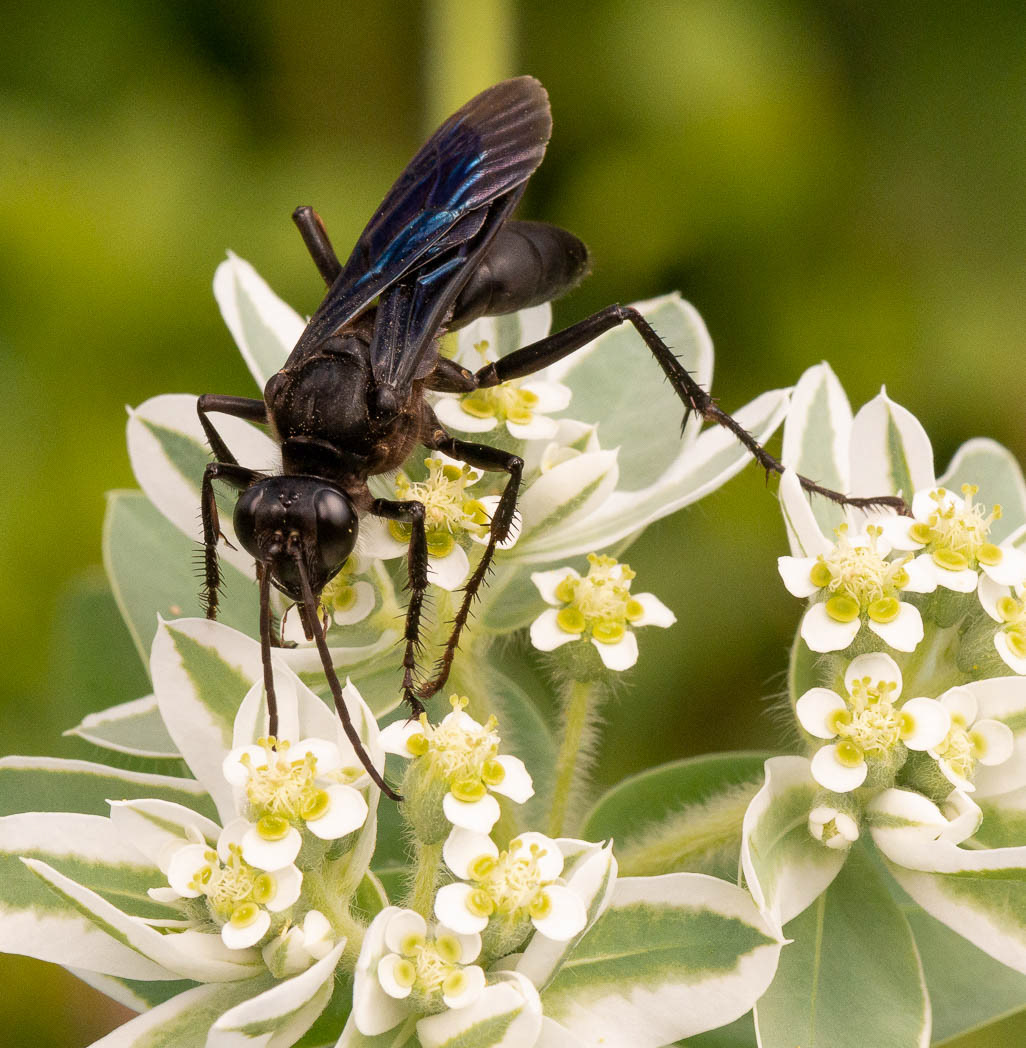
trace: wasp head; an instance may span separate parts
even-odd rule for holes
[[[238,499],[234,513],[234,527],[241,544],[259,562],[269,566],[273,583],[299,604],[305,600],[299,563],[301,558],[313,594],[318,595],[329,580],[337,574],[355,546],[358,530],[357,513],[349,497],[331,482],[308,476],[276,476],[263,479],[246,489]]]

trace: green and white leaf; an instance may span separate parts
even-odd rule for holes
[[[699,874],[680,873],[648,878],[618,879],[610,906],[589,931],[541,995],[545,1013],[568,1029],[583,1045],[610,1048],[659,1048],[679,1039],[728,1023],[747,1012],[772,981],[782,944],[745,891],[726,882]]]
[[[181,759],[179,754],[165,727],[154,694],[86,715],[78,725],[68,730],[64,734],[78,737],[97,746],[121,753],[153,759]]]
[[[42,757],[13,756],[0,759],[0,816],[26,811],[73,812],[106,816],[109,811],[109,801],[142,798],[155,798],[179,804],[210,817],[216,816],[216,811],[204,786],[193,779],[129,771],[87,761]]]
[[[305,327],[306,321],[274,293],[250,263],[229,251],[227,259],[218,265],[213,282],[213,290],[224,320],[258,387],[262,391],[268,379],[281,368]]]
[[[927,1048],[931,1040],[931,1009],[919,956],[907,921],[862,850],[856,846],[842,872],[816,902],[786,926],[785,933],[792,941],[783,952],[774,982],[754,1008],[760,1048],[894,1048]]]
[[[905,915],[912,930],[923,967],[932,1008],[932,1043],[939,1044],[989,1024],[1026,1008],[1026,977],[995,960],[922,910],[911,905]]]
[[[178,978],[159,961],[142,956],[113,929],[96,924],[75,902],[55,892],[26,867],[24,858],[43,862],[104,894],[104,898],[152,917],[177,915],[148,898],[146,889],[167,884],[156,869],[104,817],[48,812],[16,814],[0,819],[0,950],[115,976],[147,980]]]
[[[305,971],[289,979],[279,982],[270,989],[239,1004],[218,1018],[211,1028],[205,1048],[288,1048],[310,1028],[332,996],[335,971],[345,945],[343,940],[328,954]]]
[[[200,584],[194,570],[198,546],[168,521],[143,494],[133,491],[109,492],[104,526],[103,545],[104,564],[115,599],[144,663],[148,665],[151,646],[159,617],[170,619],[205,615],[199,599]],[[258,634],[259,622],[255,583],[226,560],[222,565],[224,583],[219,612],[222,622],[254,636]]]
[[[922,798],[911,808],[906,790],[889,789],[873,800],[871,833],[897,883],[926,911],[991,956],[1019,972],[1026,973],[1026,846],[968,850],[947,839],[934,839],[946,820],[942,814],[929,823],[917,820],[917,812],[924,807]]]
[[[207,984],[195,987],[138,1016],[92,1044],[89,1048],[206,1048],[208,1034],[213,1024],[221,1015],[267,988],[272,981],[268,975],[243,982]]]
[[[542,1010],[538,994],[530,980],[515,972],[500,972],[492,975],[492,980],[475,1002],[464,1008],[447,1010],[420,1020],[416,1027],[421,1048],[518,1048],[535,1045],[541,1029]]]
[[[988,438],[973,438],[960,446],[944,474],[939,478],[938,483],[957,493],[961,491],[962,484],[979,485],[979,496],[986,505],[1001,504],[1002,516],[991,524],[989,536],[993,542],[1000,542],[1026,523],[1026,483],[1019,463],[1008,449]]]
[[[692,871],[734,879],[738,866],[742,822],[747,806],[764,781],[764,762],[772,754],[739,752],[692,757],[654,767],[623,780],[606,792],[586,817],[581,834],[588,840],[614,839],[621,875],[630,876]]]
[[[50,886],[64,904],[84,914],[103,931],[139,954],[141,959],[147,959],[173,973],[172,978],[186,978],[201,982],[229,982],[249,979],[264,969],[259,952],[255,950],[231,950],[223,944],[219,934],[188,931],[163,934],[108,902],[99,894],[60,872],[48,863],[35,859],[27,858],[22,860],[29,869]],[[139,979],[141,962],[132,974]],[[162,974],[153,978],[167,978]]]
[[[196,409],[196,397],[188,394],[166,394],[152,398],[129,412],[127,431],[128,451],[134,474],[142,490],[157,509],[192,541],[202,543],[203,537],[200,513],[202,480],[205,468],[212,458]],[[240,463],[257,471],[275,473],[281,472],[280,448],[270,437],[246,421],[219,413],[214,424]],[[218,554],[248,577],[253,577],[253,559],[242,549],[232,526],[234,494],[224,489],[225,501],[219,504],[220,529],[230,544],[219,543]]]
[[[167,872],[167,864],[173,851],[191,839],[186,831],[195,830],[212,847],[216,847],[221,828],[214,821],[200,817],[190,809],[169,802],[149,799],[112,802],[110,819],[118,833],[163,873]]]
[[[921,423],[906,409],[892,401],[883,389],[880,394],[861,408],[854,418],[850,439],[851,456],[850,495],[869,496],[885,494],[899,494],[910,502],[915,491],[931,487],[935,484],[932,445]]]
[[[84,969],[67,966],[67,970],[78,979],[126,1007],[138,1013],[147,1011],[198,985],[190,980],[144,981],[101,974]]]
[[[806,370],[794,388],[784,428],[781,461],[785,466],[825,487],[846,493],[849,486],[849,439],[853,418],[849,401],[836,375],[827,363],[823,362]],[[817,497],[810,504],[820,529],[824,535],[832,535],[844,518],[843,509],[828,500]]]
[[[741,852],[741,865],[745,880],[758,906],[777,927],[787,923],[809,906],[828,886],[844,864],[846,851],[831,849],[811,836],[808,827],[808,816],[821,789],[812,777],[808,759],[796,756],[781,756],[765,761],[766,782],[749,806],[744,819]]]

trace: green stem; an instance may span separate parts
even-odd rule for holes
[[[433,917],[433,904],[442,858],[442,842],[429,845],[418,842],[413,886],[407,903],[408,907],[420,913],[426,920],[431,921]]]
[[[583,792],[590,762],[590,743],[593,732],[593,718],[598,689],[596,682],[575,681],[570,683],[564,711],[564,733],[556,761],[556,773],[548,832],[551,837],[561,837],[566,826],[571,799]]]
[[[427,7],[427,85],[429,126],[433,128],[477,92],[510,75],[514,67],[515,40],[514,7],[511,0],[476,0],[471,4],[461,0],[433,0]]]

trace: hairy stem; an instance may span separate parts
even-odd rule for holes
[[[442,858],[442,842],[429,845],[418,842],[416,850],[416,860],[413,884],[407,903],[408,907],[421,914],[426,920],[431,921],[433,916],[432,909]]]
[[[568,830],[573,800],[584,793],[592,760],[592,745],[595,734],[595,714],[600,688],[596,681],[574,681],[570,682],[564,701],[563,735],[556,761],[556,774],[548,830],[549,837],[560,837]]]

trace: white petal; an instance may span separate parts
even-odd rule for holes
[[[188,898],[196,898],[204,893],[189,887],[196,874],[211,862],[211,850],[208,845],[194,844],[185,844],[172,855],[168,865],[167,874],[169,884],[179,897]]]
[[[951,716],[953,721],[967,728],[976,720],[978,708],[978,702],[975,695],[968,688],[955,687],[950,689],[941,696],[939,700]]]
[[[564,644],[581,639],[582,635],[564,631],[558,624],[557,619],[559,612],[554,608],[549,608],[532,622],[529,633],[532,645],[540,651],[552,651]]]
[[[242,854],[246,862],[259,869],[273,871],[281,869],[292,864],[298,855],[302,845],[302,836],[295,827],[290,827],[286,835],[281,840],[269,841],[263,838],[254,826],[242,837]]]
[[[980,719],[973,724],[971,734],[974,738],[978,736],[982,743],[981,751],[976,758],[984,766],[994,766],[1002,764],[1011,757],[1014,749],[1014,737],[1011,729],[1005,724],[999,721],[990,719]]]
[[[474,861],[482,856],[498,857],[499,849],[489,836],[457,827],[453,827],[443,846],[443,859],[451,871],[459,878],[465,880],[470,877],[470,866]]]
[[[302,873],[294,864],[283,869],[277,870],[270,874],[274,879],[276,886],[275,896],[265,905],[268,911],[276,913],[287,909],[297,901],[300,895],[303,877]]]
[[[880,815],[884,817],[884,833],[888,835],[914,836],[934,841],[946,827],[948,823],[938,806],[924,796],[914,791],[890,787],[874,798],[869,805],[870,816]],[[875,839],[880,830],[875,827],[872,832]]]
[[[557,569],[531,573],[531,579],[538,590],[543,600],[548,604],[558,606],[564,603],[556,597],[556,590],[563,581],[568,578],[580,578],[579,573],[569,566]]]
[[[231,853],[231,845],[241,843],[246,833],[253,828],[254,824],[240,815],[226,824],[219,835],[216,846],[219,860],[223,863],[227,863]]]
[[[466,551],[456,542],[449,553],[444,557],[428,556],[428,578],[430,582],[450,592],[459,588],[467,578],[470,568],[469,561]]]
[[[817,562],[817,558],[807,557],[780,556],[777,561],[779,573],[787,590],[794,596],[803,598],[808,597],[817,592],[820,588],[811,581],[810,573]]]
[[[266,754],[263,747],[254,744],[233,748],[224,759],[222,768],[225,779],[233,786],[244,786],[248,783],[250,776],[250,770],[242,761],[243,756],[247,756],[254,768],[267,764]]]
[[[572,391],[570,387],[562,383],[554,381],[526,381],[521,385],[521,389],[535,395],[538,399],[532,410],[538,413],[549,414],[564,410],[569,406],[572,398]]]
[[[374,587],[366,581],[358,580],[353,585],[355,597],[352,603],[345,609],[333,611],[333,620],[336,625],[341,626],[352,625],[365,619],[374,609],[376,602],[376,597]]]
[[[631,596],[643,606],[644,612],[639,618],[632,621],[631,625],[637,627],[653,625],[664,628],[672,626],[677,620],[675,614],[652,593],[642,593]]]
[[[1010,648],[1007,635],[1002,629],[995,633],[994,641],[995,647],[1002,659],[1012,670],[1021,675],[1026,675],[1026,658],[1017,655]]]
[[[550,440],[557,434],[558,426],[556,421],[542,414],[535,413],[528,423],[517,423],[507,420],[506,427],[511,436],[519,440]]]
[[[221,933],[221,938],[225,946],[231,949],[244,949],[256,945],[268,931],[270,924],[270,915],[265,909],[261,909],[254,921],[243,927],[239,927],[229,922],[222,926]]]
[[[868,767],[864,759],[853,767],[841,763],[836,757],[837,745],[827,745],[818,750],[811,760],[811,773],[818,783],[833,792],[844,793],[852,791],[862,785],[868,773]]]
[[[527,854],[532,847],[536,849],[538,874],[542,881],[551,881],[559,877],[562,872],[564,864],[564,856],[557,842],[543,834],[533,831],[529,831],[519,835],[510,843],[511,850],[519,841],[519,845]]]
[[[1000,548],[1003,555],[999,563],[992,565],[980,565],[982,572],[998,583],[1010,586],[1020,585],[1026,578],[1026,553],[1006,543],[1002,544]]]
[[[939,508],[938,502],[931,496],[936,489],[932,488],[924,488],[915,492],[912,499],[911,508],[914,519],[918,522],[927,522],[929,517]],[[949,498],[942,499],[942,505],[950,502]]]
[[[809,734],[821,739],[831,739],[837,736],[837,731],[832,725],[833,715],[847,709],[846,702],[836,693],[824,687],[814,687],[802,695],[796,702],[795,713],[800,724]]]
[[[505,775],[501,782],[488,788],[492,791],[507,797],[516,803],[520,804],[525,802],[534,795],[533,781],[522,760],[512,755],[500,754],[494,760],[505,770]]]
[[[592,642],[598,651],[602,661],[606,668],[617,672],[622,672],[634,666],[638,659],[638,645],[636,637],[632,631],[626,630],[621,639],[614,644],[604,643],[592,637]]]
[[[806,612],[801,623],[800,634],[812,652],[822,653],[841,650],[849,647],[861,628],[861,621],[858,617],[847,623],[838,622],[827,614],[824,601],[811,606]]]
[[[907,736],[902,735],[902,740],[909,749],[921,751],[934,748],[945,739],[950,729],[951,722],[948,710],[939,701],[925,697],[917,697],[911,699],[902,705],[901,712],[912,718],[912,732]]]
[[[458,932],[442,923],[438,923],[435,928],[435,938],[447,935],[454,937],[458,940],[461,950],[458,960],[462,964],[467,964],[473,961],[479,956],[482,946],[482,937],[477,933],[464,933]]]
[[[476,802],[463,802],[454,797],[451,793],[447,793],[443,799],[443,811],[446,817],[453,825],[485,834],[489,834],[501,815],[498,801],[489,793]]]
[[[315,771],[317,776],[321,777],[342,767],[343,761],[338,745],[334,742],[326,739],[316,738],[307,738],[299,741],[288,748],[287,755],[290,762],[295,763],[302,761],[310,754],[315,758]]]
[[[930,554],[922,554],[905,563],[904,568],[909,577],[909,582],[904,586],[905,591],[913,593],[931,593],[936,590],[938,583],[938,569]]]
[[[883,529],[883,536],[892,549],[907,552],[922,549],[925,543],[918,541],[911,536],[910,530],[917,520],[901,515],[888,513],[880,515],[872,522]]]
[[[917,607],[901,601],[898,614],[895,619],[887,623],[879,623],[872,620],[868,621],[869,628],[889,645],[899,651],[913,652],[925,634],[921,615]]]
[[[1010,586],[998,584],[986,574],[982,574],[979,579],[978,590],[978,595],[981,605],[989,616],[997,622],[1002,622],[1003,618],[997,609],[998,600],[1010,594]]]
[[[409,996],[412,991],[412,986],[406,986],[399,983],[395,976],[395,968],[404,960],[397,953],[390,953],[381,958],[377,967],[377,978],[386,994],[395,999],[402,1000]]]
[[[358,549],[361,555],[386,560],[405,555],[408,551],[408,543],[397,540],[388,529],[387,522],[380,518],[367,514],[361,518],[359,529]]]
[[[321,959],[329,953],[334,945],[334,929],[324,914],[317,910],[311,910],[305,916],[302,926],[302,931],[304,938],[304,948],[316,959]]]
[[[847,691],[851,695],[853,683],[867,678],[874,685],[881,681],[897,684],[891,693],[892,702],[900,696],[903,681],[900,669],[892,657],[883,652],[874,652],[861,655],[852,660],[845,671],[844,680]]]
[[[380,743],[385,752],[394,754],[407,759],[411,759],[413,755],[407,746],[409,739],[416,735],[423,735],[424,731],[420,721],[413,719],[399,719],[391,723],[381,730],[379,738]]]
[[[480,933],[488,925],[488,917],[473,914],[468,906],[468,901],[475,889],[470,884],[463,882],[455,882],[438,889],[435,897],[434,910],[436,917],[448,927],[459,933],[466,934]]]
[[[937,584],[954,592],[965,593],[971,593],[977,589],[979,577],[977,572],[972,567],[956,571],[935,565]]]
[[[468,433],[484,433],[495,429],[498,424],[498,420],[495,416],[480,417],[465,411],[462,405],[462,398],[445,397],[439,399],[434,406],[434,412],[445,427]]]
[[[364,825],[369,812],[366,800],[360,792],[348,785],[336,784],[326,789],[331,801],[327,810],[319,819],[305,819],[305,826],[318,837],[324,840],[336,840]]]
[[[587,923],[587,912],[583,901],[572,889],[559,885],[549,885],[544,890],[551,903],[550,913],[542,918],[532,918],[533,925],[544,937],[558,941],[567,941],[579,933]]]
[[[383,940],[386,947],[393,952],[401,953],[407,939],[413,936],[420,938],[426,937],[427,931],[427,924],[423,917],[415,911],[407,909],[400,909],[392,915],[385,925],[383,931]]]
[[[443,1001],[450,1009],[461,1009],[474,1003],[481,995],[486,983],[485,975],[483,969],[477,965],[472,965],[464,968],[462,973],[466,981],[463,990],[457,994],[443,994]]]

